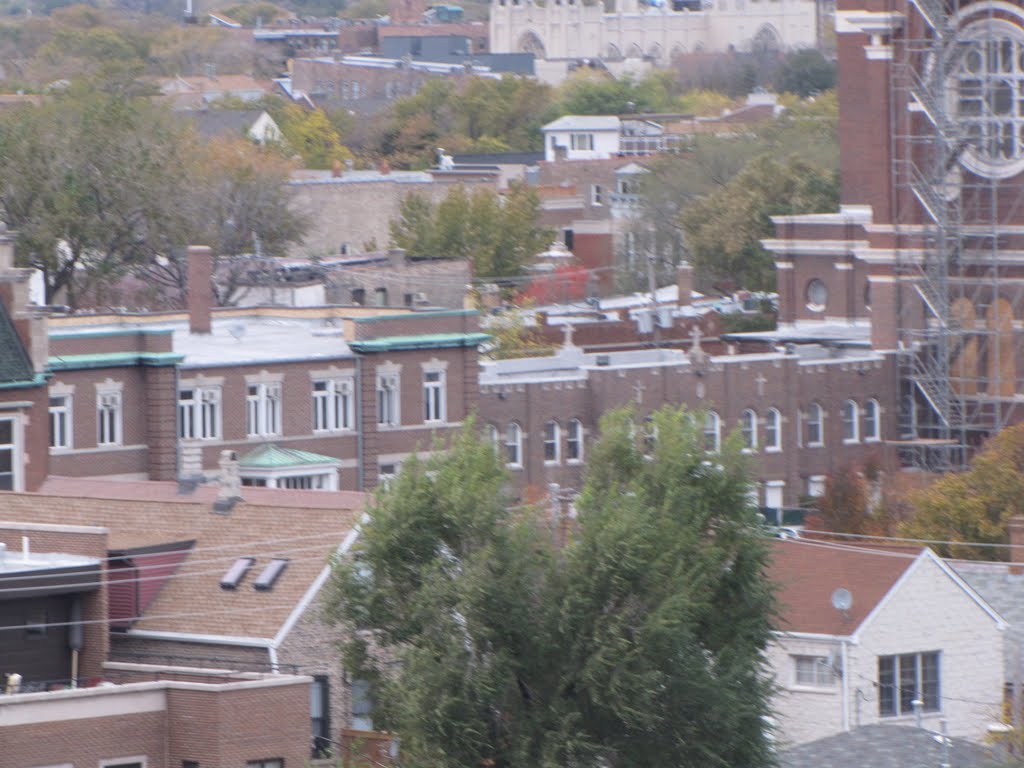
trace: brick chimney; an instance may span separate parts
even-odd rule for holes
[[[1009,541],[1011,545],[1009,561],[1011,562],[1010,573],[1018,575],[1024,573],[1024,516],[1018,515],[1010,518],[1008,525]]]
[[[680,307],[690,305],[693,288],[693,268],[687,261],[681,261],[677,268],[678,304]]]
[[[187,256],[189,329],[192,334],[211,334],[211,316],[214,299],[211,282],[212,276],[212,260],[210,247],[205,246],[189,246]]]
[[[237,453],[231,450],[222,450],[219,459],[220,474],[218,478],[218,494],[214,506],[214,511],[222,513],[230,512],[236,503],[242,500],[241,489],[240,468]]]

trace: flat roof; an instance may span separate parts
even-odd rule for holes
[[[192,334],[186,320],[141,321],[130,325],[89,326],[78,329],[67,327],[60,329],[63,338],[84,337],[106,330],[124,333],[139,329],[171,331],[173,338],[174,357],[180,356],[182,368],[256,363],[327,360],[354,356],[344,337],[341,326],[325,325],[323,319],[288,317],[238,316],[213,320],[211,334]],[[91,361],[96,355],[72,356],[57,357],[63,367],[94,367],[103,360]]]
[[[616,115],[566,115],[543,126],[542,131],[586,130],[601,131],[620,131],[621,121]]]

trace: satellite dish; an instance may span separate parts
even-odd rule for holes
[[[831,603],[835,609],[844,612],[849,610],[852,606],[853,602],[853,598],[851,593],[848,589],[840,587],[835,590],[831,596]]]

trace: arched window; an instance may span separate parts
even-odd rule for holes
[[[544,428],[544,461],[551,464],[558,463],[560,459],[560,429],[558,423],[552,420],[545,423]]]
[[[781,450],[781,414],[779,410],[775,408],[770,408],[766,413],[764,429],[764,449],[768,452],[775,452]]]
[[[721,445],[721,421],[719,415],[713,411],[708,411],[705,418],[704,432],[705,444],[705,450],[716,453],[720,451]]]
[[[880,418],[880,406],[877,400],[873,399],[869,399],[865,404],[864,411],[864,440],[867,442],[875,442],[881,440]]]
[[[828,299],[828,291],[824,282],[818,278],[814,278],[808,282],[805,291],[805,295],[806,305],[809,310],[816,312],[824,312],[826,308]]]
[[[583,427],[582,422],[578,419],[573,419],[568,423],[567,436],[567,460],[570,462],[579,462],[583,460],[584,443],[583,440]]]
[[[756,451],[758,446],[757,423],[757,417],[755,412],[751,409],[747,409],[742,412],[740,420],[741,431],[744,443],[744,448],[749,451]]]
[[[485,431],[486,438],[492,445],[498,452],[501,443],[500,432],[497,426],[492,424],[488,424]]]
[[[520,426],[516,422],[511,422],[506,426],[505,439],[506,462],[508,466],[518,467],[522,466],[522,431]]]
[[[854,443],[859,442],[859,408],[856,402],[852,400],[846,400],[841,407],[841,417],[844,443]]]
[[[810,447],[819,447],[824,445],[824,434],[823,430],[824,414],[823,410],[820,404],[816,403],[812,403],[807,410],[806,424],[806,445]]]

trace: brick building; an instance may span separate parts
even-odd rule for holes
[[[476,402],[477,345],[487,337],[479,332],[476,312],[459,310],[398,314],[391,308],[348,307],[212,310],[208,251],[193,248],[190,314],[50,318],[50,332],[32,318],[22,295],[0,319],[7,333],[3,367],[9,380],[0,391],[4,485],[10,490],[37,489],[47,475],[169,480],[216,471],[222,450],[236,451],[241,459],[244,483],[293,488],[336,488],[355,490],[374,486],[380,473],[394,472],[408,454],[459,427]],[[246,476],[243,470],[271,445],[307,453],[306,457]],[[308,466],[310,453],[324,459],[314,473]],[[10,280],[21,280],[23,271],[0,270]],[[31,366],[41,358],[46,379]],[[25,331],[22,338],[9,316]]]
[[[304,234],[303,244],[292,249],[290,255],[299,258],[331,259],[340,255],[349,256],[379,251],[390,242],[390,223],[399,217],[402,202],[409,194],[416,194],[436,204],[445,198],[457,183],[471,188],[481,184],[496,190],[499,177],[497,170],[477,169],[469,171],[393,171],[386,167],[375,170],[340,170],[336,172],[301,172],[288,183],[295,210],[311,222]]]
[[[197,574],[174,582],[175,571],[147,565],[137,583],[115,578],[121,561],[110,547],[138,544],[138,536],[160,540],[160,525],[171,519],[138,513],[141,499],[137,497],[118,514],[108,500],[87,499],[79,486],[64,496],[5,495],[5,515],[35,522],[0,523],[0,653],[4,675],[0,728],[4,765],[87,765],[150,768],[174,768],[189,764],[216,766],[300,764],[309,759],[315,744],[316,720],[311,717],[311,687],[318,679],[294,674],[235,673],[220,669],[195,670],[196,657],[174,668],[161,664],[111,662],[108,617],[117,610],[125,586],[167,599],[163,592],[193,592]],[[100,521],[101,510],[112,527],[68,524],[65,519]],[[146,519],[144,533],[124,524],[132,520]],[[294,584],[307,565],[300,562],[291,577]],[[197,610],[194,601],[171,610]],[[210,550],[198,556],[209,564]],[[278,493],[294,504],[294,494]],[[215,553],[227,561],[228,552]]]
[[[4,516],[31,523],[0,524],[0,540],[20,545],[19,536],[28,536],[37,547],[53,547],[56,530],[62,550],[90,553],[106,577],[80,580],[93,589],[80,612],[85,635],[79,674],[25,674],[25,683],[95,679],[136,680],[145,666],[231,670],[237,673],[304,675],[313,688],[302,702],[308,756],[310,737],[322,750],[352,723],[350,692],[335,646],[342,636],[322,620],[322,592],[329,576],[331,556],[345,553],[357,538],[355,527],[363,510],[364,494],[287,490],[232,485],[230,466],[224,466],[216,483],[201,485],[51,477],[37,493],[11,494],[4,497]],[[56,644],[66,643],[56,628],[49,632]],[[10,603],[0,602],[0,613],[7,614]],[[45,609],[33,595],[33,610]],[[45,621],[54,622],[59,617],[51,611]],[[66,573],[59,579],[66,584],[72,580]]]

